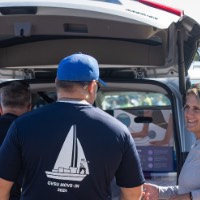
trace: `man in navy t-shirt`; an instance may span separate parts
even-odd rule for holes
[[[56,80],[56,85],[58,101],[33,111],[17,119],[12,125],[8,133],[0,151],[0,199],[5,199],[9,194],[11,186],[16,179],[22,167],[23,175],[22,200],[42,200],[46,199],[51,200],[107,200],[111,199],[110,185],[114,177],[119,188],[120,186],[122,199],[127,200],[137,200],[141,199],[144,180],[143,174],[135,144],[126,126],[108,114],[98,108],[92,106],[95,100],[97,91],[99,85],[106,85],[99,77],[99,68],[96,59],[88,55],[78,53],[65,58],[59,63]]]
[[[31,93],[29,85],[22,81],[16,81],[10,81],[2,83],[1,88],[0,103],[1,101],[1,108],[0,125],[0,149],[3,142],[7,132],[10,126],[15,119],[19,116],[27,112],[31,111],[32,106],[31,101]],[[12,188],[10,194],[10,200],[19,200],[20,198],[22,181],[22,177],[20,176],[19,176]]]

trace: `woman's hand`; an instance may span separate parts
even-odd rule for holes
[[[144,187],[144,191],[143,200],[158,200],[159,193],[158,186],[153,184],[147,183],[145,183],[143,187]]]

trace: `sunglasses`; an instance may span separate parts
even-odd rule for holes
[[[99,82],[97,81],[96,80],[97,87],[97,91],[96,92],[98,93],[101,87]]]
[[[195,83],[191,84],[191,89],[195,88],[200,90],[200,83]]]
[[[199,97],[200,97],[200,83],[194,83],[194,85],[193,83],[188,91],[189,94],[191,90],[192,91]]]

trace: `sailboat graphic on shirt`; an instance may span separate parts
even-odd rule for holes
[[[76,127],[77,126],[73,125],[70,130],[64,142],[56,161],[54,167],[51,171],[47,171],[45,172],[47,176],[47,177],[55,179],[63,180],[78,181],[82,181],[89,173],[88,162],[85,157],[82,147],[76,135]]]

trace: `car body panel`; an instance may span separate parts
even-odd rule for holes
[[[61,0],[55,1],[57,0],[51,1],[47,0],[39,1],[28,0],[24,1],[24,0],[19,1],[13,0],[9,0],[5,2],[0,2],[0,6],[3,7],[15,6],[19,7],[26,6],[35,6],[39,8],[37,15],[41,15],[47,13],[51,13],[51,10],[55,14],[60,12],[60,9],[64,8],[68,10],[62,10],[69,16],[73,16],[78,17],[76,16],[87,17],[100,18],[108,20],[108,19],[113,20],[142,24],[147,24],[163,29],[168,28],[172,22],[177,22],[180,18],[179,16],[169,13],[165,12],[165,20],[163,16],[163,13],[156,9],[142,4],[136,1],[116,1],[116,3],[107,1],[77,0],[72,1],[70,0]],[[152,11],[156,11],[153,14]],[[148,23],[146,22],[148,18]],[[53,10],[50,8],[54,8]]]
[[[181,56],[177,54],[177,45],[178,39],[181,46],[184,43],[182,55],[185,62],[183,67],[186,74],[194,54],[194,50],[197,45],[198,37],[193,36],[197,36],[200,28],[197,22],[187,16],[178,16],[165,11],[153,8],[136,1],[121,1],[124,3],[116,4],[107,2],[95,1],[14,1],[9,0],[5,2],[0,2],[1,16],[0,27],[0,66],[5,67],[24,66],[22,67],[32,66],[36,67],[42,65],[56,65],[63,56],[80,51],[90,54],[92,53],[99,61],[101,65],[105,65],[109,67],[126,68],[130,66],[135,69],[140,68],[144,69],[147,78],[162,77],[179,77],[180,71],[178,64]],[[33,9],[33,13],[26,8]]]

